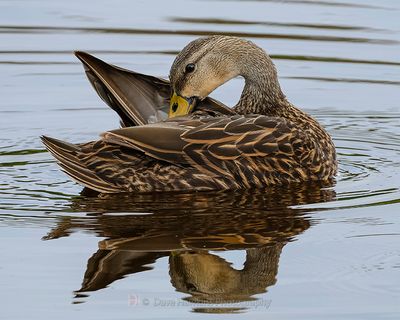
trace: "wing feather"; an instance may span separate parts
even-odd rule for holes
[[[102,133],[102,139],[107,142],[138,150],[158,160],[166,161],[175,164],[183,164],[187,163],[182,150],[186,143],[179,136],[187,130],[187,127],[182,125],[176,125],[173,123],[161,123],[150,125],[124,128]]]
[[[251,184],[265,184],[266,175],[279,182],[280,171],[291,173],[297,170],[304,174],[308,170],[307,163],[316,151],[314,143],[310,142],[306,135],[297,129],[295,125],[285,119],[257,115],[225,117],[184,132],[180,137],[188,143],[183,149],[189,163],[202,172],[216,173],[239,180],[247,187]],[[294,180],[300,175],[296,173]]]
[[[203,173],[233,179],[242,180],[245,185],[250,184],[251,178],[262,185],[265,174],[269,174],[279,180],[279,170],[289,171],[294,170],[307,170],[307,163],[314,158],[313,152],[314,144],[310,143],[292,123],[284,119],[257,115],[241,116],[236,115],[231,117],[210,118],[198,120],[187,120],[183,118],[172,121],[138,127],[126,128],[103,133],[103,140],[138,150],[155,159],[165,161],[175,165],[191,166]]]
[[[107,63],[85,52],[76,51],[75,54],[84,65],[86,75],[95,90],[104,102],[117,112],[121,119],[121,123],[123,127],[137,126],[146,124],[159,122],[166,119],[168,114],[171,92],[170,82],[160,78],[131,71]],[[233,115],[235,112],[220,102],[211,98],[206,98],[198,104],[196,108],[197,112],[211,116],[222,115]]]
[[[102,192],[119,192],[125,190],[153,190],[152,185],[161,179],[160,186],[170,182],[170,171],[177,186],[169,185],[170,189],[187,187],[184,181],[180,183],[182,174],[186,174],[187,181],[197,180],[200,175],[207,188],[215,185],[219,187],[237,186],[248,187],[267,185],[283,181],[300,181],[307,178],[310,164],[320,153],[314,142],[302,131],[297,129],[295,125],[285,119],[254,115],[240,116],[235,115],[231,117],[196,119],[190,118],[119,129],[103,133],[101,140],[81,145],[74,145],[50,138],[44,137],[43,142],[59,162],[62,168],[77,181],[92,189]]]

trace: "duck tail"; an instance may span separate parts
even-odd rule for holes
[[[92,190],[102,193],[115,193],[123,191],[115,185],[103,179],[94,171],[88,168],[79,156],[81,150],[81,146],[62,141],[57,139],[45,136],[41,136],[41,140],[49,152],[53,155],[64,172],[77,182]]]

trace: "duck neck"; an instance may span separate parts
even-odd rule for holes
[[[282,92],[277,93],[272,92],[267,89],[267,87],[261,84],[250,81],[245,78],[245,85],[243,91],[239,100],[237,104],[234,108],[237,113],[242,114],[259,114],[273,116],[279,116],[286,111],[290,104],[286,99]]]
[[[239,101],[234,108],[234,111],[241,115],[252,114],[258,114],[267,116],[284,118],[294,122],[300,126],[304,126],[308,127],[310,124],[314,124],[319,128],[319,124],[309,115],[289,102],[280,89],[279,85],[272,90],[262,82],[255,83],[251,81],[246,80],[244,88]]]
[[[287,117],[297,109],[288,102],[280,87],[275,66],[267,54],[263,50],[253,49],[253,54],[240,57],[241,61],[236,61],[241,67],[238,73],[245,79],[245,85],[239,101],[233,109],[240,114],[248,114],[252,113],[272,116]]]

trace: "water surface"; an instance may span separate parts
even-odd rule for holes
[[[398,319],[400,312],[400,216],[400,89],[400,33],[398,1],[317,0],[313,1],[125,1],[5,1],[0,2],[0,182],[0,319],[78,318],[95,319],[159,319],[214,318],[217,312],[221,318],[333,319]],[[61,172],[38,138],[42,133],[75,143],[97,138],[99,132],[118,127],[118,118],[97,96],[87,81],[80,64],[71,52],[76,49],[88,51],[109,62],[141,72],[166,78],[174,57],[185,44],[198,36],[216,33],[237,35],[253,40],[269,52],[278,68],[281,84],[290,101],[316,117],[333,136],[338,152],[340,172],[334,185],[312,185],[244,192],[88,197],[79,195],[81,188]],[[231,106],[237,101],[243,82],[236,78],[213,94]]]

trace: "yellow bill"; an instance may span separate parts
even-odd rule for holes
[[[195,99],[193,98],[185,98],[178,95],[174,92],[172,96],[170,101],[169,118],[171,118],[179,116],[183,116],[188,114],[193,110],[195,103]]]

